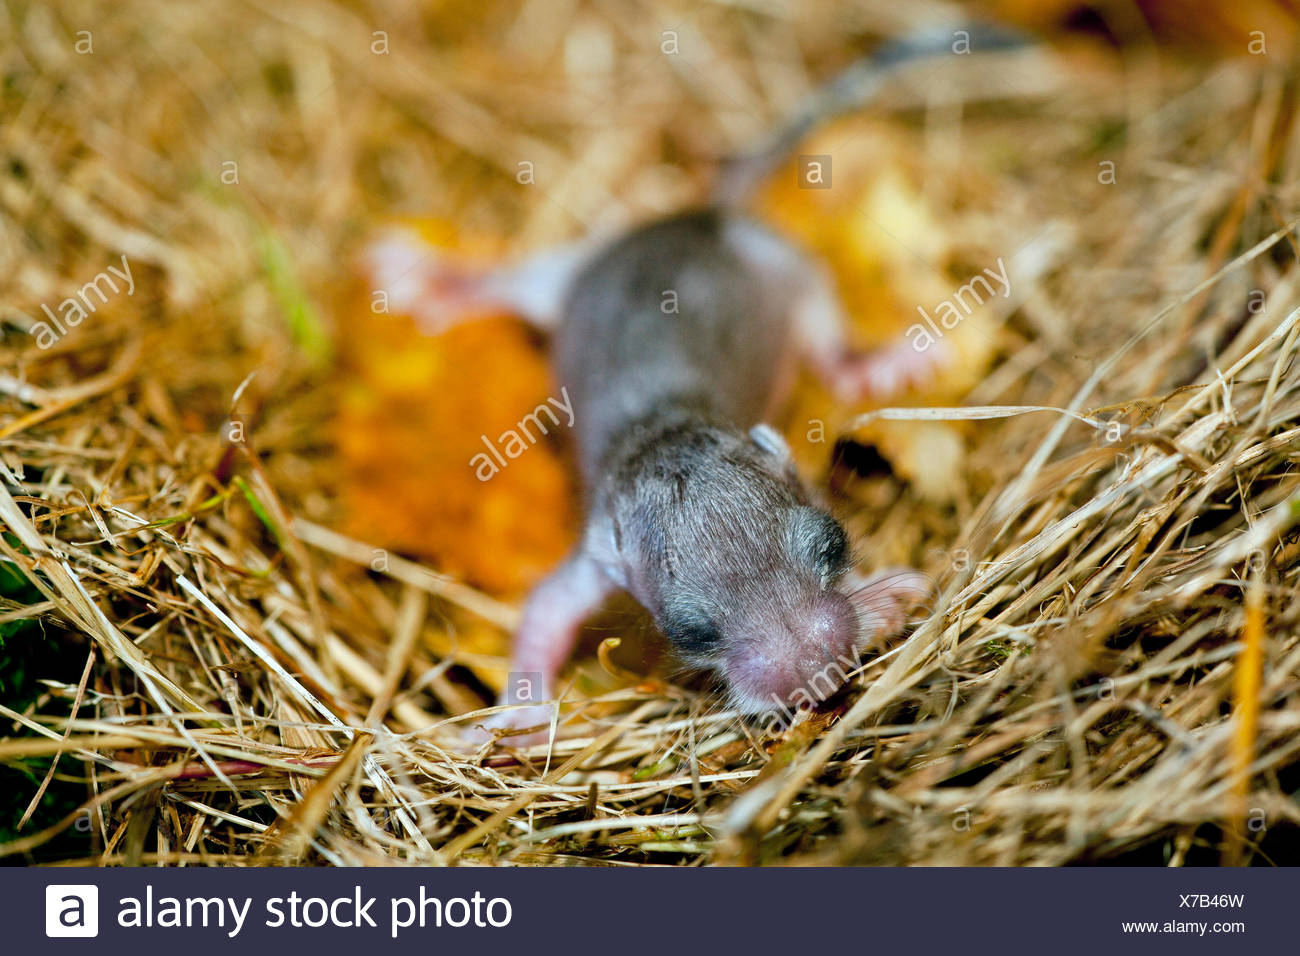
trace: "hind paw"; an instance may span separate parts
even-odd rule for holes
[[[471,312],[483,305],[482,278],[469,267],[447,259],[442,251],[428,244],[415,232],[394,229],[367,246],[362,257],[362,266],[375,294],[383,293],[388,311],[411,316],[427,334],[438,334],[459,323]]]

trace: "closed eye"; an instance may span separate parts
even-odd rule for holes
[[[846,534],[835,524],[835,529],[818,553],[816,561],[817,569],[821,579],[821,587],[826,588],[842,575],[847,568],[848,552],[848,545]]]
[[[797,509],[792,518],[792,540],[795,556],[815,573],[822,588],[830,587],[847,569],[849,557],[849,546],[847,537],[839,522],[823,511],[810,507]]]
[[[707,653],[715,647],[721,638],[720,631],[713,622],[704,615],[688,614],[672,616],[661,622],[661,628],[665,636],[678,652],[687,657]]]

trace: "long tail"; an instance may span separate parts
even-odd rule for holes
[[[815,127],[837,117],[866,107],[893,76],[921,61],[960,54],[1026,48],[1032,45],[1032,39],[1017,31],[994,25],[967,22],[952,26],[924,28],[885,44],[868,56],[855,62],[812,95],[785,124],[751,150],[724,161],[714,187],[714,203],[725,206],[737,206],[746,202],[762,182],[784,162]]]

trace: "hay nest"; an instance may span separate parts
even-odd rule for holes
[[[899,12],[815,14],[706,5],[672,16],[480,2],[379,18],[359,6],[196,3],[179,7],[143,0],[114,6],[1,4],[0,301],[5,302],[0,447],[4,626],[35,620],[66,665],[18,710],[4,702],[0,760],[29,771],[21,802],[35,810],[0,847],[7,857],[96,863],[829,863],[1054,864],[1090,860],[1277,862],[1300,815],[1300,604],[1296,599],[1300,506],[1300,281],[1294,225],[1300,210],[1296,75],[1252,60],[1198,66],[1134,54],[1127,83],[1109,55],[1083,54],[1053,92],[969,109],[954,150],[950,110],[899,115],[933,195],[961,198],[946,225],[973,262],[1004,250],[1051,250],[998,336],[998,365],[951,417],[968,416],[969,476],[954,505],[942,510],[895,484],[883,513],[854,515],[867,550],[900,539],[940,586],[936,605],[906,640],[865,663],[831,704],[773,733],[716,708],[706,692],[629,678],[589,708],[585,732],[533,750],[458,751],[454,727],[484,703],[459,678],[455,633],[469,621],[509,627],[512,606],[396,555],[373,569],[371,544],[339,535],[328,422],[334,398],[330,344],[344,308],[349,259],[372,222],[395,212],[427,211],[534,247],[598,224],[608,208],[640,214],[695,196],[700,158],[751,139],[832,63],[901,26]],[[135,287],[39,346],[43,312],[126,255]],[[546,196],[511,189],[518,154],[566,172]],[[665,67],[657,43],[672,28],[694,54]],[[69,786],[78,796],[67,814],[39,810]],[[989,157],[975,191],[967,157]],[[1115,162],[1116,185],[1100,182],[1101,163]]]

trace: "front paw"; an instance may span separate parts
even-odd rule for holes
[[[512,707],[475,722],[464,730],[463,736],[467,743],[477,746],[492,742],[500,741],[511,747],[528,747],[549,742],[551,738],[556,711],[554,703]]]
[[[862,353],[847,354],[828,370],[826,376],[833,391],[840,400],[851,403],[867,399],[884,401],[910,390],[924,390],[933,384],[942,368],[952,362],[951,350],[946,343],[938,342],[926,349],[918,349],[911,342],[902,340]]]

